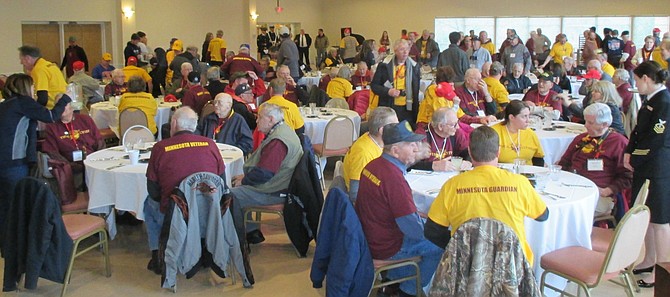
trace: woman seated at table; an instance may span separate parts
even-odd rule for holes
[[[244,118],[239,114],[232,111],[233,99],[228,93],[219,93],[212,102],[215,111],[205,116],[200,122],[197,129],[197,133],[208,138],[213,139],[218,143],[228,144],[237,147],[242,150],[245,156],[251,152],[253,144],[252,133]]]
[[[155,117],[157,113],[157,103],[153,96],[145,91],[146,87],[145,81],[140,76],[132,76],[128,82],[128,92],[124,93],[121,98],[120,103],[118,107],[119,115],[125,110],[129,108],[137,108],[144,112],[147,118],[147,128],[156,136],[157,130],[155,121]]]
[[[514,163],[515,159],[522,159],[528,164],[539,166],[544,166],[544,153],[539,140],[535,132],[528,128],[529,117],[530,113],[529,105],[523,101],[512,100],[505,108],[503,122],[497,124],[491,127],[499,134],[500,149],[499,156],[499,162],[504,163]]]
[[[342,64],[344,64],[341,58],[338,54],[338,49],[336,48],[331,48],[329,51],[329,56],[325,59],[323,63],[322,68],[327,67],[336,67]]]
[[[456,168],[450,159],[454,156],[460,157],[464,160],[469,159],[468,147],[469,141],[462,129],[459,128],[459,122],[455,111],[451,108],[443,107],[438,109],[433,113],[431,122],[427,126],[425,130],[419,131],[417,129],[417,134],[426,134],[424,141],[427,145],[429,152],[429,156],[411,167],[415,169],[438,171],[454,171],[471,167],[470,161],[463,161],[460,168]]]
[[[50,158],[69,162],[75,178],[75,187],[80,189],[83,184],[83,176],[84,168],[83,161],[87,155],[104,148],[105,144],[92,118],[84,114],[75,114],[71,104],[67,104],[61,116],[59,121],[46,125],[46,139],[42,146],[42,151],[52,157]]]
[[[512,68],[512,72],[505,77],[502,82],[506,87],[509,94],[522,94],[527,92],[532,85],[531,81],[527,76],[523,75],[524,67],[522,63],[515,63]]]
[[[605,81],[598,81],[593,83],[591,90],[591,97],[590,104],[597,102],[606,104],[610,109],[612,118],[611,127],[618,132],[625,135],[625,131],[623,125],[623,121],[621,115],[621,108],[622,100],[615,87],[611,82]]]
[[[361,87],[365,88],[366,87],[370,84],[372,77],[372,73],[371,73],[368,68],[368,64],[364,61],[362,61],[357,64],[357,69],[355,73],[351,78],[352,85],[355,87]]]
[[[125,81],[125,75],[122,69],[116,69],[112,71],[112,80],[109,84],[105,86],[104,94],[104,98],[107,100],[110,96],[120,96],[127,91],[128,87]]]
[[[623,156],[628,142],[627,138],[610,127],[612,116],[609,105],[601,103],[590,104],[584,111],[586,133],[578,134],[570,144],[558,163],[564,170],[582,175],[597,184],[601,199],[597,203],[596,213],[610,213],[614,204],[612,198],[624,189],[632,187],[632,172],[623,166]]]
[[[330,98],[340,98],[347,99],[353,92],[353,87],[350,81],[351,75],[351,69],[347,66],[342,66],[338,71],[337,76],[331,80],[328,84],[326,92]]]

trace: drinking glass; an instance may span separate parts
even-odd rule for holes
[[[526,161],[525,159],[517,158],[515,159],[514,160],[514,164],[513,168],[514,173],[519,174],[523,172],[522,167],[526,165]]]
[[[562,168],[561,165],[549,165],[548,167],[549,169],[551,181],[558,181],[560,176],[561,168]]]
[[[455,168],[456,171],[460,171],[460,170],[462,166],[463,158],[458,156],[452,156],[451,158],[451,162]]]
[[[316,113],[316,103],[312,103],[314,102],[310,103],[309,102],[310,112],[313,115],[317,114]]]

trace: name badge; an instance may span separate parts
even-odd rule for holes
[[[485,112],[482,110],[477,110],[477,112],[478,116],[483,117],[485,116]]]
[[[510,58],[515,58],[516,54],[515,56],[515,53],[511,53],[510,56]]]
[[[83,159],[83,151],[81,150],[76,150],[72,152],[72,157],[73,161],[82,161]]]
[[[590,171],[602,171],[604,170],[604,166],[603,161],[602,159],[588,159],[587,162],[587,170]]]

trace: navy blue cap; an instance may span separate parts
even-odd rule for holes
[[[385,146],[386,145],[392,144],[400,142],[415,142],[423,140],[425,137],[425,135],[417,134],[413,132],[411,127],[409,123],[404,119],[401,123],[393,123],[385,125],[383,131],[382,138]]]

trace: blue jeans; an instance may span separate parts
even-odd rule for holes
[[[0,236],[5,232],[5,220],[12,200],[14,196],[14,189],[19,180],[27,176],[29,169],[27,164],[23,164],[21,165],[4,167],[0,166]]]
[[[155,201],[149,197],[145,198],[144,207],[145,223],[147,230],[149,247],[151,251],[158,250],[159,246],[159,238],[164,219],[164,214],[160,212],[160,202]]]
[[[395,260],[408,258],[416,256],[422,256],[421,260],[418,264],[420,269],[421,287],[428,286],[445,250],[442,249],[426,239],[418,240],[420,241],[405,238],[401,248],[396,254],[389,258],[389,260]],[[405,266],[388,271],[387,277],[392,280],[408,276],[414,273],[414,268],[410,266]],[[411,295],[418,295],[416,291],[416,281],[414,279],[400,283],[400,289],[404,292]]]

